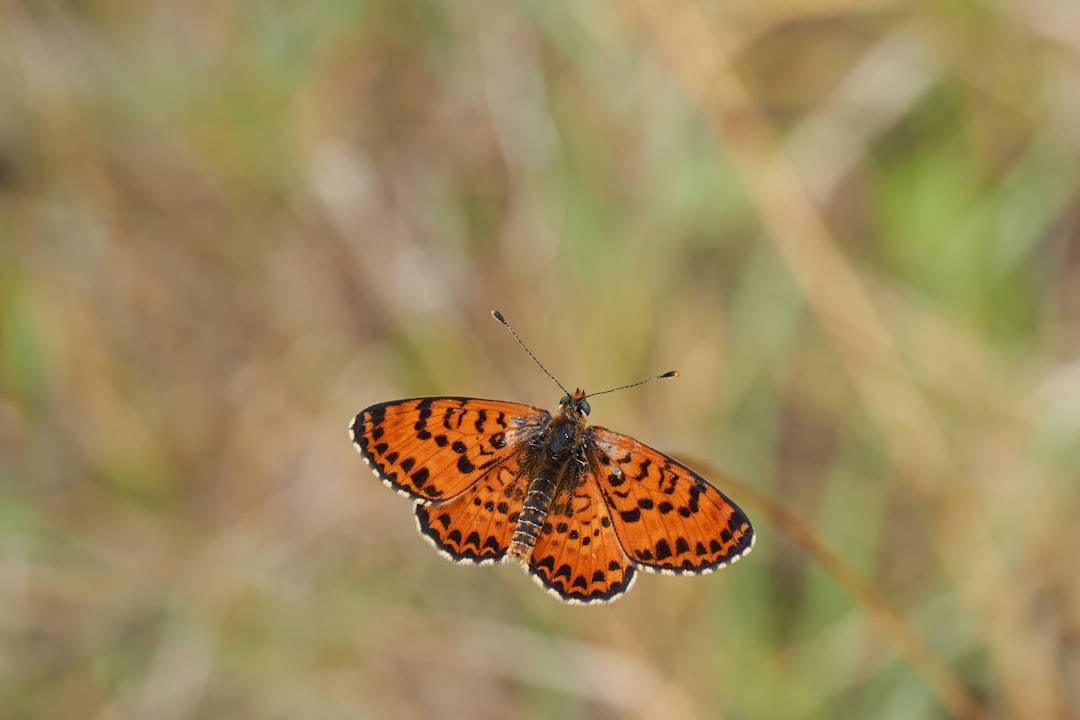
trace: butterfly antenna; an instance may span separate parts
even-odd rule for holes
[[[497,310],[491,310],[491,316],[505,326],[521,346],[541,369],[545,372],[566,395],[570,394],[552,374],[548,371],[516,333],[512,327],[501,313]]]
[[[638,386],[659,379],[672,378],[679,377],[680,373],[673,370],[660,375],[654,376],[637,382],[603,391],[588,394],[586,397],[592,397]]]

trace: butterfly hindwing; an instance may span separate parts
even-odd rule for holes
[[[374,405],[360,412],[351,425],[352,440],[363,458],[383,482],[399,492],[425,503],[450,500],[474,485],[491,470],[511,457],[533,433],[547,424],[551,414],[541,409],[522,404],[457,397],[429,397],[396,401]]]
[[[586,473],[574,479],[575,487],[564,487],[554,503],[539,535],[528,564],[528,571],[541,586],[567,603],[584,604],[609,602],[627,592],[633,584],[635,572],[616,535],[608,507],[599,491],[599,485]]]
[[[483,565],[502,561],[509,547],[520,508],[524,500],[527,482],[521,471],[523,453],[517,453],[491,469],[468,489],[448,500],[425,504],[418,501],[415,510],[419,530],[441,554],[456,562],[473,563]]]
[[[609,511],[614,529],[622,548],[637,568],[651,572],[699,574],[709,572],[736,561],[752,548],[754,535],[749,519],[731,500],[693,471],[675,460],[629,437],[598,426],[591,426],[586,431],[590,472]]]

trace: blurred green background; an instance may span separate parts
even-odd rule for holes
[[[1080,656],[1080,6],[1074,0],[717,2],[174,2],[0,2],[0,716],[7,718],[779,718],[1080,717]],[[688,459],[733,496],[755,520],[759,543],[745,562],[705,579],[643,576],[625,599],[601,608],[562,607],[516,568],[455,568],[416,535],[409,503],[377,483],[350,445],[345,427],[357,411],[374,402],[425,394],[471,394],[553,407],[560,393],[486,312],[499,307],[563,385],[596,391],[676,368],[684,377],[596,399],[591,419]],[[793,537],[784,510],[875,586],[886,609],[856,594]],[[930,653],[905,653],[874,618],[891,611]]]

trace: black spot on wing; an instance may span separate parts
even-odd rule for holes
[[[669,544],[666,539],[661,538],[661,539],[657,541],[655,548],[655,557],[657,561],[661,561],[671,557],[673,553]]]

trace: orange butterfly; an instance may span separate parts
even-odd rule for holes
[[[565,393],[554,416],[538,407],[509,402],[458,397],[427,397],[380,403],[358,413],[350,428],[353,443],[377,476],[392,489],[414,500],[419,531],[450,561],[487,565],[515,557],[544,589],[567,603],[582,604],[610,602],[630,590],[637,570],[670,574],[704,574],[733,563],[751,551],[755,538],[749,519],[731,500],[686,466],[632,438],[598,426],[585,426],[590,407],[583,390]],[[492,311],[533,357],[500,313]],[[657,377],[678,376],[674,371]]]

